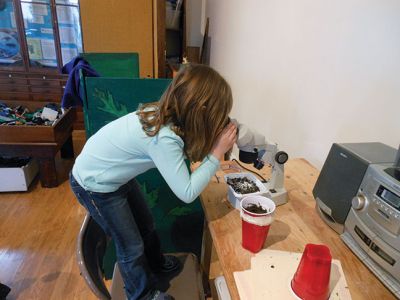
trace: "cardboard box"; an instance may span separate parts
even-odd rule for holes
[[[21,167],[0,167],[0,192],[27,191],[31,183],[37,174],[39,170],[37,161],[31,158],[27,163],[27,164]]]

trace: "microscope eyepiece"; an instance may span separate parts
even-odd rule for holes
[[[241,150],[239,152],[239,160],[243,162],[244,163],[252,164],[253,163],[257,160],[258,156],[258,152],[249,152]]]

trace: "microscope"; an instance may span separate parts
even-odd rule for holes
[[[273,200],[277,206],[287,203],[287,192],[284,186],[284,165],[289,158],[287,153],[283,151],[279,151],[276,143],[268,143],[265,139],[265,137],[256,131],[249,128],[245,125],[236,122],[238,130],[237,142],[236,143],[239,149],[239,161],[246,163],[252,163],[255,168],[259,170],[263,168],[266,162],[272,169],[271,174],[271,178],[263,184],[266,186],[267,192],[265,195]]]

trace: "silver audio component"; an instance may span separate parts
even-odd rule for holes
[[[370,164],[362,181],[357,194],[352,200],[352,206],[345,222],[345,231],[341,236],[343,240],[349,247],[377,276],[399,299],[400,295],[400,168],[391,164]]]

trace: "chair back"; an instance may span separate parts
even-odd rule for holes
[[[107,236],[101,227],[87,214],[85,217],[78,236],[77,251],[77,259],[81,274],[92,291],[100,300],[108,300],[112,298],[104,282],[104,277],[102,269],[102,262],[107,244]]]

